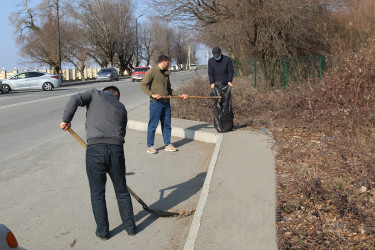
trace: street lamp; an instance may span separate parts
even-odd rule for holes
[[[138,18],[142,17],[145,14],[142,14],[137,17],[136,18],[136,66],[139,66],[139,57],[138,52],[139,54],[138,41],[138,27],[137,22]]]

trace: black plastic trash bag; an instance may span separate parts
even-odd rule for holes
[[[214,110],[214,125],[215,129],[219,132],[227,132],[233,130],[233,117],[234,117],[232,109],[231,91],[231,87],[228,85],[223,85],[220,83],[215,83],[215,87],[212,90],[210,94],[212,96],[221,96],[221,99],[214,99],[213,112]]]

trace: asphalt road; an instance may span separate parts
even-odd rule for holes
[[[64,107],[70,95],[92,88],[100,89],[111,84],[118,86],[121,92],[121,100],[127,108],[131,120],[131,110],[148,102],[148,97],[143,94],[139,88],[139,83],[132,83],[130,78],[110,83],[97,83],[58,88],[51,92],[38,91],[16,92],[0,96],[0,129],[1,133],[0,154],[0,181],[1,185],[0,200],[0,223],[8,225],[15,234],[21,246],[28,249],[180,249],[184,246],[192,216],[180,219],[172,218],[158,218],[143,211],[141,206],[133,200],[136,222],[139,233],[134,237],[129,237],[121,228],[117,205],[111,182],[107,183],[107,199],[111,239],[104,242],[95,237],[95,225],[91,210],[88,186],[84,163],[84,149],[68,134],[58,127]],[[125,148],[128,184],[151,208],[176,211],[195,208],[199,198],[200,189],[203,184],[214,145],[210,144],[177,138],[171,140],[180,148],[179,152],[173,153],[162,151],[156,155],[147,155],[145,145],[146,133],[130,130],[127,134]],[[171,77],[172,87],[175,88],[198,75],[206,76],[207,71],[173,73]],[[79,108],[72,124],[75,131],[83,138],[85,133],[84,129],[85,109]],[[156,138],[156,144],[162,145],[162,139],[159,134]]]
[[[14,156],[58,138],[65,134],[58,126],[61,121],[61,117],[66,103],[69,97],[76,93],[85,91],[92,88],[102,89],[106,86],[115,85],[120,89],[121,95],[121,100],[125,105],[129,112],[136,107],[147,102],[148,98],[139,88],[140,82],[131,82],[131,79],[123,79],[117,82],[103,82],[65,87],[62,87],[50,92],[40,91],[32,91],[14,92],[0,95],[0,122],[1,140],[0,147],[2,160],[6,160]],[[195,77],[208,75],[206,70],[201,70],[197,72],[182,71],[180,72],[172,72],[171,77],[171,84],[174,89]],[[85,109],[79,108],[72,123],[73,128],[80,129],[84,127],[85,113]]]

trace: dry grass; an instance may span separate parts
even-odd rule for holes
[[[246,79],[236,79],[233,91],[233,109],[235,117],[235,126],[256,129],[265,128],[271,130],[278,146],[276,162],[277,187],[277,227],[279,248],[284,249],[296,248],[371,249],[375,248],[375,113],[375,41],[370,41],[368,46],[358,53],[343,61],[328,73],[321,84],[303,86],[286,90],[254,89]],[[174,117],[212,122],[212,101],[190,101],[192,105],[184,105],[180,102],[172,102]],[[208,95],[210,90],[207,79],[200,79],[183,88],[183,92],[196,95]]]

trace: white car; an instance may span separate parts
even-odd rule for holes
[[[54,88],[57,88],[61,86],[61,79],[59,75],[54,75],[42,72],[36,71],[26,71],[28,72],[19,73],[8,78],[3,80],[2,84],[3,88],[5,88],[9,91],[14,90],[37,89],[41,89],[46,91],[50,91]]]
[[[3,250],[26,250],[23,248],[18,246],[18,243],[15,236],[14,235],[5,225],[1,224],[0,225],[0,249]]]
[[[195,64],[191,64],[189,70],[195,70],[196,72],[197,68],[197,65]]]

